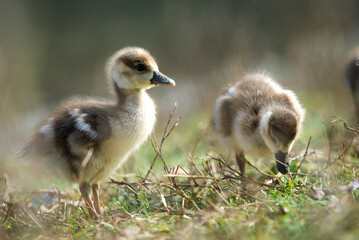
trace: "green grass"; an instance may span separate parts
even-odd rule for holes
[[[158,157],[147,182],[142,182],[156,154],[150,143],[146,143],[137,153],[132,156],[125,168],[113,175],[114,179],[128,183],[120,185],[107,182],[102,183],[101,198],[105,210],[102,220],[94,222],[90,219],[86,210],[77,201],[80,196],[77,190],[60,198],[54,190],[53,202],[48,203],[44,199],[47,195],[42,193],[32,194],[14,194],[14,199],[0,207],[0,239],[115,239],[120,237],[132,239],[303,239],[356,239],[359,233],[359,193],[341,190],[358,177],[359,161],[357,154],[358,143],[353,142],[351,146],[347,147],[354,135],[339,125],[335,125],[334,134],[328,117],[318,118],[309,108],[303,134],[292,152],[303,153],[311,136],[313,141],[299,172],[309,176],[276,176],[273,159],[259,162],[251,159],[252,163],[271,176],[274,180],[265,187],[249,183],[244,189],[233,160],[217,156],[217,150],[213,145],[207,122],[210,113],[202,113],[182,120],[165,142],[162,149],[163,158],[170,172],[185,175],[185,171],[191,175],[212,177],[207,179],[198,179],[177,177],[171,181],[165,176],[164,165]],[[331,190],[331,194],[319,200],[311,199],[312,187],[322,188]],[[257,182],[263,183],[269,180],[256,170],[248,166],[247,175]],[[291,172],[296,171],[300,159],[291,163]],[[162,135],[160,131],[156,136],[158,145]],[[325,130],[331,149],[326,146]],[[135,173],[122,179],[121,174]],[[32,203],[35,199],[39,202],[35,207]],[[226,163],[220,167],[220,159]],[[162,132],[164,126],[157,126]],[[179,164],[184,170],[176,168]]]

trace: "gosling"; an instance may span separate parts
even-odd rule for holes
[[[71,181],[79,184],[80,191],[92,218],[98,219],[101,214],[99,195],[99,182],[110,175],[113,170],[121,166],[132,152],[139,148],[153,130],[156,118],[156,107],[146,90],[157,85],[170,85],[175,86],[175,81],[169,78],[160,72],[154,59],[147,50],[137,47],[126,47],[119,51],[109,58],[105,70],[107,79],[113,88],[117,97],[117,101],[109,101],[92,98],[73,99],[63,104],[52,113],[36,130],[32,138],[22,151],[22,155],[38,159],[46,159],[43,163],[54,170],[62,176]],[[93,202],[90,198],[91,187]]]
[[[346,78],[350,88],[355,105],[356,119],[359,120],[359,47],[357,47],[357,48],[351,51],[348,55],[349,60],[347,65],[346,72]]]
[[[300,132],[305,113],[296,96],[292,91],[284,89],[265,74],[248,74],[225,91],[215,102],[214,115],[212,121],[212,127],[219,137],[224,146],[230,150],[234,150],[238,166],[242,175],[244,175],[246,161],[245,154],[256,158],[260,158],[274,154],[278,171],[285,175],[289,171],[289,167],[287,162],[288,154]]]

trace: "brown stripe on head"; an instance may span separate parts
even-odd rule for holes
[[[114,69],[118,64],[122,63],[126,66],[131,69],[135,69],[136,65],[140,63],[145,64],[147,68],[148,66],[150,71],[152,67],[157,65],[155,60],[148,51],[142,48],[136,47],[127,47],[118,51],[109,58],[106,65],[106,72],[108,79],[112,79],[112,73]]]
[[[117,63],[123,63],[128,67],[132,69],[135,69],[136,65],[140,63],[141,63],[147,66],[156,64],[155,60],[153,58],[148,51],[145,50],[141,48],[128,48],[130,49],[125,48],[123,53],[118,56],[116,60]]]

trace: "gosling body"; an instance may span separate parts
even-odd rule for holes
[[[295,140],[299,134],[305,113],[296,96],[292,91],[284,89],[265,74],[248,74],[242,79],[231,86],[216,100],[212,122],[213,128],[218,135],[222,143],[230,150],[234,150],[237,162],[243,175],[245,170],[245,154],[256,158],[260,158],[275,154],[277,161],[277,167],[280,172],[284,173],[288,172],[288,168],[286,160],[287,154],[291,149]]]
[[[356,119],[359,120],[359,47],[357,47],[357,48],[351,51],[348,55],[348,61],[346,71],[346,78],[354,101],[355,107]]]
[[[152,132],[156,119],[156,106],[145,90],[157,85],[175,85],[174,81],[159,72],[156,62],[146,50],[136,47],[129,47],[116,52],[109,60],[106,67],[106,76],[117,97],[116,101],[103,100],[92,98],[73,99],[64,103],[51,114],[36,130],[32,139],[22,152],[23,155],[38,159],[42,159],[43,163],[56,172],[60,176],[79,184],[80,190],[92,217],[97,219],[101,213],[98,196],[98,182],[109,176],[112,171],[121,166],[132,152],[139,148]],[[93,204],[88,196],[92,188],[93,196]]]

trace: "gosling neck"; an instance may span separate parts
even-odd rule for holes
[[[142,92],[144,92],[144,89],[131,89],[121,88],[116,84],[118,83],[114,82],[114,88],[117,98],[117,106],[122,106],[131,98],[135,97],[135,98],[139,97]]]

